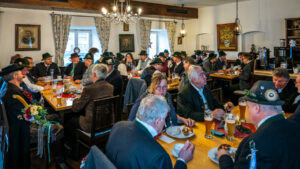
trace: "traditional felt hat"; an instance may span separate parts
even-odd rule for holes
[[[104,57],[101,63],[109,65],[114,65],[115,63],[114,59],[110,56],[104,56]]]
[[[159,64],[163,64],[163,63],[160,58],[155,58],[151,61],[150,65]]]
[[[186,51],[181,51],[181,55],[186,56],[187,56]]]
[[[46,54],[45,52],[42,56],[42,60],[44,60],[48,58],[52,57],[48,52]]]
[[[116,56],[112,53],[114,52],[108,52],[109,56],[113,57]]]
[[[117,53],[117,57],[116,55],[117,60],[121,61],[122,60],[124,59],[124,55],[120,54],[122,53]]]
[[[85,59],[94,60],[93,54],[89,53],[87,53],[84,58]]]
[[[146,51],[144,50],[140,50],[142,51],[138,54],[141,55],[148,55]]]
[[[228,55],[223,51],[219,51],[219,57],[224,56]]]
[[[243,98],[248,101],[260,104],[267,105],[283,105],[284,103],[284,101],[280,100],[279,94],[278,94],[274,85],[272,81],[268,81],[258,80],[260,81],[255,82],[251,89],[249,90],[247,90],[247,94]]]
[[[169,53],[169,52],[166,48],[163,53]]]
[[[165,59],[166,55],[165,57],[164,52],[160,52],[158,55],[158,57],[164,57]]]
[[[2,69],[1,73],[0,71],[0,76],[3,76],[16,71],[23,69],[24,67],[17,64],[12,64]]]
[[[76,53],[72,53],[71,56],[71,58],[79,57],[80,56]]]
[[[108,53],[106,49],[101,55],[101,57],[109,56],[109,51]]]
[[[181,53],[177,51],[175,52],[174,52],[172,56],[177,58],[182,59],[181,54]]]
[[[27,59],[21,58],[17,58],[19,59],[16,59],[14,63],[18,65],[19,66],[21,66],[29,68],[30,67],[29,62]]]
[[[218,56],[214,53],[210,53],[208,59],[209,60],[211,60],[217,57]]]
[[[195,53],[195,55],[199,55],[198,56],[202,55],[203,52],[200,50],[196,50]]]

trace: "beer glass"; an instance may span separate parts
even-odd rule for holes
[[[244,100],[240,100],[239,103],[240,116],[239,120],[240,118],[240,122],[246,122],[245,117],[246,103],[246,101]]]
[[[56,98],[57,98],[57,107],[63,106],[62,105],[62,95],[60,94],[58,94]]]
[[[213,117],[211,113],[207,114],[205,114],[204,118],[205,122],[204,120],[205,128],[205,138],[210,139],[212,138],[211,130],[213,122]]]
[[[232,141],[234,140],[234,133],[235,127],[236,117],[232,114],[228,114],[226,118],[225,119],[227,127],[227,140]]]

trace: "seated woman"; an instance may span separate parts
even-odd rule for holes
[[[127,71],[132,71],[130,70],[135,69],[136,64],[133,58],[133,55],[131,53],[127,53],[125,57],[125,64],[127,68]]]
[[[147,91],[139,97],[133,106],[129,115],[128,121],[129,120],[131,121],[135,119],[137,111],[139,107],[141,100],[149,94],[160,95],[165,97],[170,107],[170,111],[169,114],[166,119],[166,123],[167,127],[171,125],[178,125],[178,123],[183,123],[189,127],[192,127],[195,123],[195,121],[189,118],[187,119],[180,116],[176,114],[174,105],[173,104],[171,96],[167,91],[168,86],[167,82],[167,78],[161,73],[157,73],[153,75],[151,83]]]

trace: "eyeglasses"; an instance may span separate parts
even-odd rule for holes
[[[168,86],[157,86],[156,89],[159,90],[167,90]]]

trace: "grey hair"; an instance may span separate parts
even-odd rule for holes
[[[282,77],[288,80],[290,79],[289,73],[287,69],[279,68],[275,68],[273,72],[273,76]]]
[[[191,65],[189,68],[187,74],[188,72],[188,78],[190,83],[192,83],[192,79],[198,79],[199,77],[197,70],[204,70],[199,66],[195,65]]]
[[[93,73],[95,73],[97,78],[102,80],[105,79],[108,71],[108,67],[104,64],[97,64],[93,67],[92,72]]]
[[[3,80],[7,82],[13,80],[14,73],[15,74],[19,71],[15,71],[13,72],[12,72],[8,74],[3,76]]]
[[[151,124],[157,119],[160,118],[160,119],[164,119],[169,111],[169,106],[167,103],[166,99],[162,96],[154,95],[150,94],[144,98],[141,102],[137,112],[136,118],[150,125]]]
[[[262,112],[266,113],[264,114],[272,113],[281,114],[282,112],[282,106],[280,105],[264,105],[260,104],[260,106],[262,110]]]

